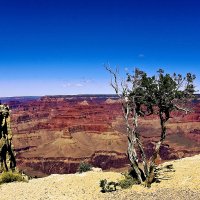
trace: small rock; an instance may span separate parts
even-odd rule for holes
[[[92,166],[91,171],[96,172],[102,172],[102,169],[101,168],[97,168],[93,167]]]

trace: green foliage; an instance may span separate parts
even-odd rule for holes
[[[81,162],[79,166],[77,171],[80,173],[84,172],[91,171],[92,166],[88,163],[82,162]]]
[[[138,178],[134,178],[128,173],[123,173],[124,177],[124,179],[123,179],[118,182],[120,187],[123,189],[127,189],[132,187],[134,185],[140,184],[139,183],[137,179]]]
[[[108,192],[112,192],[117,190],[117,186],[121,187],[122,189],[126,189],[130,188],[134,185],[138,185],[139,183],[139,182],[136,177],[132,177],[130,174],[130,172],[125,172],[127,173],[123,173],[124,177],[123,179],[118,181],[119,182],[112,182],[114,181],[109,182],[105,179],[101,180],[100,181],[101,192],[105,193]]]
[[[4,172],[1,174],[0,175],[0,184],[14,182],[25,182],[27,181],[20,173],[16,172],[7,171],[9,172]]]
[[[101,192],[103,193],[116,191],[116,188],[119,184],[115,182],[111,181],[112,182],[109,182],[105,179],[101,180],[100,181]]]
[[[187,73],[186,78],[179,74],[177,76],[175,73],[172,75],[163,73],[165,71],[159,68],[157,76],[149,76],[144,72],[136,69],[134,75],[127,74],[127,81],[132,87],[125,89],[126,93],[122,95],[129,97],[128,98],[130,102],[136,102],[130,107],[135,106],[136,111],[140,116],[152,114],[157,113],[155,107],[159,108],[160,113],[163,113],[166,117],[167,121],[171,111],[177,109],[177,104],[181,104],[181,107],[185,103],[187,99],[192,97],[195,91],[193,82],[196,77],[190,73]]]

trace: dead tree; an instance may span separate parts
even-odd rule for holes
[[[141,184],[144,180],[142,178],[143,176],[148,177],[148,170],[147,161],[143,146],[140,137],[138,130],[138,120],[139,114],[138,110],[141,106],[140,102],[136,102],[135,100],[136,96],[135,97],[134,91],[140,89],[141,81],[141,75],[142,75],[141,71],[140,71],[136,69],[134,77],[128,76],[128,80],[124,82],[118,83],[117,77],[118,75],[118,70],[114,71],[113,71],[108,67],[105,68],[109,71],[113,78],[113,80],[111,80],[111,85],[114,89],[116,93],[119,97],[121,99],[123,116],[125,120],[127,130],[128,148],[127,152],[128,158],[131,163],[131,165],[135,172],[137,176],[138,180]],[[144,172],[142,175],[142,171],[139,167],[139,158],[136,150],[137,148],[138,146],[139,151],[140,151],[144,168]],[[132,82],[131,86],[129,86],[129,81],[133,81]]]

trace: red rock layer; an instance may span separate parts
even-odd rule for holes
[[[18,100],[9,102],[12,109],[12,127],[14,136],[13,140],[17,155],[18,167],[32,175],[42,176],[46,174],[57,173],[74,173],[81,161],[86,161],[91,163],[95,166],[105,169],[124,167],[128,162],[126,155],[127,143],[126,134],[126,130],[122,116],[120,102],[116,97],[112,96],[55,96],[50,97],[44,97],[32,100],[28,99]],[[175,159],[200,153],[200,104],[196,101],[194,112],[187,115],[180,113],[174,113],[168,124],[167,136],[165,144],[161,147],[161,156],[160,161],[164,160]],[[141,126],[140,131],[142,136],[142,140],[146,147],[145,151],[147,152],[148,157],[151,156],[155,142],[159,140],[160,130],[159,121],[155,116],[151,116],[145,119],[140,119]]]

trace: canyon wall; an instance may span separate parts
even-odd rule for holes
[[[128,162],[126,155],[127,145],[126,130],[122,114],[120,103],[116,96],[110,95],[87,95],[83,96],[50,96],[30,98],[22,98],[2,99],[10,105],[12,111],[11,116],[12,121],[13,139],[17,160],[17,164],[20,169],[32,176],[43,176],[54,173],[72,173],[76,172],[79,163],[84,161],[89,162],[93,165],[104,169],[117,168],[127,166]],[[169,120],[166,140],[161,149],[161,155],[158,162],[165,160],[176,159],[200,153],[200,103],[197,99],[192,113],[186,115],[180,112],[174,113],[172,118]],[[159,140],[160,132],[160,127],[158,119],[154,116],[139,119],[141,126],[140,130],[142,137],[142,142],[147,146],[145,150],[148,156],[151,156],[155,142]]]

